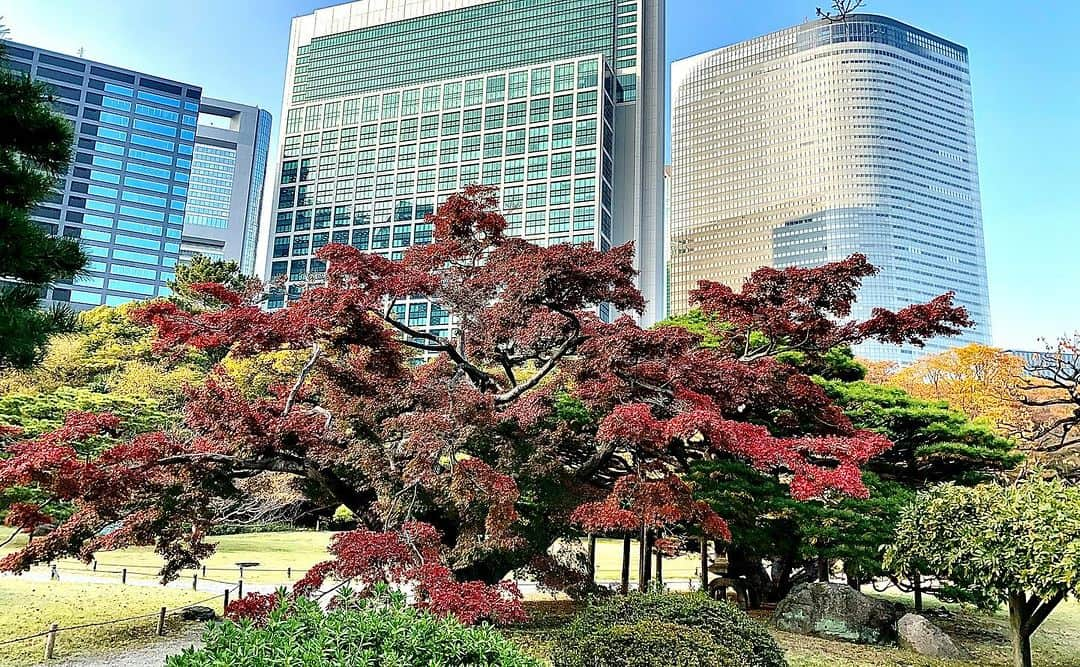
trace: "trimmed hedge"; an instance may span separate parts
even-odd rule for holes
[[[574,647],[574,654],[556,653],[553,664],[557,667],[565,665],[581,665],[609,667],[655,667],[660,665],[674,667],[739,667],[739,663],[730,650],[716,644],[708,633],[703,630],[682,625],[648,620],[634,623],[613,625],[589,635]]]
[[[564,631],[554,653],[556,667],[593,667],[597,665],[619,665],[632,663],[586,662],[582,656],[589,650],[588,645],[617,626],[631,626],[645,621],[682,626],[704,632],[721,651],[710,664],[723,665],[725,660],[732,659],[741,667],[787,667],[783,652],[765,628],[735,607],[725,602],[714,600],[703,594],[652,593],[636,594],[595,602],[579,613]]]
[[[270,665],[301,665],[315,667],[352,667],[360,665],[406,667],[428,667],[432,665],[479,667],[542,667],[540,662],[526,655],[494,629],[485,626],[467,627],[452,618],[441,618],[397,603],[369,602],[323,611],[315,601],[305,598],[283,599],[264,623],[226,621],[209,625],[203,637],[206,647],[196,650],[190,648],[166,661],[167,667],[264,667]]]

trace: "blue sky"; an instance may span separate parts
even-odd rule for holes
[[[967,46],[970,52],[995,343],[1007,347],[1032,347],[1040,337],[1054,337],[1080,329],[1080,209],[1076,201],[1080,186],[1080,53],[1076,46],[1076,26],[1080,24],[1080,1],[1058,0],[1030,3],[1001,0],[868,0],[866,10],[892,16]],[[4,0],[0,13],[13,39],[73,54],[82,47],[85,57],[200,85],[208,95],[261,106],[279,116],[290,19],[333,0]],[[669,61],[795,24],[813,15],[815,5],[828,0],[668,0],[667,43]]]

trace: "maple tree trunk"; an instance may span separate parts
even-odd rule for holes
[[[911,583],[914,595],[914,603],[915,611],[919,613],[923,612],[923,602],[921,582],[921,575],[917,572],[911,576]]]
[[[621,572],[621,594],[625,596],[629,591],[629,578],[631,550],[631,538],[628,536],[624,536],[623,541]]]

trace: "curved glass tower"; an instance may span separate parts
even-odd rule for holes
[[[813,266],[862,252],[882,271],[866,283],[854,316],[866,317],[874,306],[896,309],[952,290],[978,325],[956,339],[930,341],[925,353],[962,343],[990,341],[989,305],[967,51],[964,47],[891,19],[872,15],[853,15],[843,22],[814,21],[673,63],[672,72],[671,308],[674,314],[687,310],[687,294],[703,278],[737,287],[759,266]],[[910,362],[924,351],[867,342],[856,353],[868,358]]]

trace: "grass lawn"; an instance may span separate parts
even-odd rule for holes
[[[329,558],[326,548],[333,532],[294,531],[287,532],[247,534],[213,537],[208,540],[217,543],[217,551],[204,563],[207,567],[206,578],[235,583],[238,577],[237,562],[259,562],[260,567],[245,569],[244,582],[276,584],[289,581],[285,569],[292,567],[292,580],[298,579],[313,565]],[[150,547],[137,547],[98,554],[99,570],[117,570],[129,567],[128,578],[154,579],[162,561]],[[60,570],[89,571],[88,567],[73,558],[60,561]],[[0,551],[0,556],[25,545],[25,536],[21,536]],[[207,581],[207,590],[214,590],[211,586],[224,587]],[[185,576],[190,577],[192,571],[186,571]]]
[[[156,612],[163,606],[174,608],[193,603],[208,597],[208,593],[158,587],[127,586],[33,581],[5,575],[0,582],[0,641],[33,634],[48,629],[50,623],[57,622],[62,627],[147,614],[154,616],[117,624],[58,632],[55,653],[57,658],[69,658],[77,655],[101,652],[105,646],[111,649],[148,644],[156,641]],[[44,658],[45,636],[22,642],[0,646],[0,664],[13,666],[35,664]],[[167,634],[176,634],[182,622],[173,615],[167,618]],[[213,601],[206,604],[220,610],[221,601]]]

